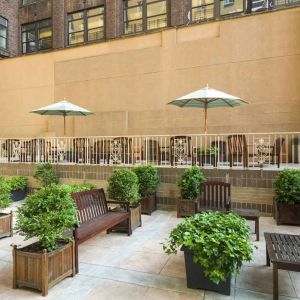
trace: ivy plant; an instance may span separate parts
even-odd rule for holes
[[[51,163],[45,163],[41,164],[38,164],[34,173],[33,177],[38,180],[42,187],[49,186],[54,183],[55,184],[59,183],[58,182],[58,178],[56,175],[54,171],[53,166]]]
[[[197,198],[200,194],[200,186],[202,182],[204,182],[205,178],[200,168],[196,166],[192,166],[192,167],[185,169],[185,170],[180,179],[178,180],[177,185],[179,188],[181,193],[181,197],[184,199],[189,200],[193,200]]]
[[[28,178],[24,176],[15,176],[11,177],[6,180],[11,189],[11,191],[22,190],[27,187],[28,182]]]
[[[24,203],[18,210],[18,216],[15,229],[19,234],[25,237],[25,241],[36,236],[39,240],[39,248],[51,251],[57,249],[57,241],[63,238],[64,233],[69,230],[72,230],[77,221],[76,220],[76,208],[75,203],[71,198],[69,189],[67,187],[55,184],[41,188],[37,193],[26,198]]]
[[[159,176],[157,168],[152,165],[140,165],[133,168],[134,173],[137,175],[139,184],[139,193],[140,193],[142,197],[146,197],[154,193],[156,190],[159,183]]]
[[[139,203],[140,199],[138,179],[137,175],[129,169],[125,168],[121,168],[119,169],[114,169],[111,176],[108,179],[108,189],[107,189],[109,197],[112,199],[120,201],[129,201],[133,205]]]
[[[296,169],[293,169],[287,168],[283,170],[282,170],[276,178],[273,184],[275,195],[275,199],[279,202],[290,204],[300,203],[300,170]]]
[[[163,245],[164,251],[168,254],[177,253],[178,247],[183,246],[189,249],[193,254],[193,259],[195,263],[199,263],[204,269],[204,275],[217,284],[221,281],[226,281],[229,275],[238,274],[239,270],[242,265],[243,261],[249,261],[252,259],[253,247],[249,239],[250,231],[244,219],[234,213],[212,212],[197,214],[189,218],[187,218],[175,227],[171,232],[167,242]]]

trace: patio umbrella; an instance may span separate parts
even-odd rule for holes
[[[206,135],[207,131],[207,108],[224,107],[235,107],[247,102],[239,98],[211,88],[207,87],[201,89],[186,95],[175,100],[167,104],[175,105],[181,107],[200,108],[204,108],[205,120],[204,127]]]
[[[64,118],[64,136],[66,133],[66,116],[85,116],[89,115],[94,114],[94,113],[81,107],[71,103],[65,100],[58,102],[45,107],[44,107],[31,111],[31,113],[34,113],[42,115],[48,115],[63,116]]]

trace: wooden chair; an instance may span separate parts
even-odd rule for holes
[[[73,141],[74,154],[74,158],[76,163],[86,163],[87,161],[87,155],[88,143],[88,139],[84,138],[75,138]]]
[[[109,164],[110,156],[110,140],[102,140],[94,142],[94,145],[91,157],[93,158],[93,162],[96,164],[98,164],[102,161],[105,163]]]
[[[147,162],[152,163],[154,163],[160,165],[161,163],[161,151],[159,142],[155,140],[150,139],[146,141],[145,140],[144,146],[145,144],[143,151],[143,158],[147,159]]]
[[[276,139],[273,146],[272,146],[270,150],[271,150],[271,163],[273,164],[277,163],[278,168],[280,168],[280,166],[282,155],[282,150],[285,140],[285,138],[281,137],[277,138]]]
[[[249,161],[248,148],[247,144],[246,137],[245,135],[229,135],[228,138],[228,157],[231,168],[233,166],[235,162],[242,162],[244,168],[247,168],[249,165]]]
[[[213,181],[207,181],[202,183],[200,189],[200,196],[197,202],[197,212],[201,212],[210,210],[217,211],[230,211],[231,207],[231,185],[228,183]]]
[[[170,138],[170,146],[171,158],[170,156],[171,161],[171,165],[185,165],[189,162],[188,161],[192,159],[191,138],[190,136],[175,136]]]
[[[132,163],[133,150],[132,143],[132,138],[124,137],[117,137],[112,140],[110,144],[110,159],[113,164],[123,163],[128,164]]]

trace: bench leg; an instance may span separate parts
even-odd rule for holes
[[[129,217],[128,220],[128,235],[129,237],[132,233],[131,221],[131,217]]]
[[[258,217],[255,221],[255,226],[256,240],[259,241],[259,219]]]
[[[266,265],[269,266],[270,266],[270,259],[267,248],[266,246]]]
[[[73,232],[75,245],[75,263],[76,273],[77,275],[79,271],[79,267],[78,252],[78,240],[77,231],[76,228]]]
[[[273,300],[278,300],[278,271],[277,264],[275,263],[273,263]]]

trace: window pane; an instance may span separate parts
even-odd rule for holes
[[[8,23],[6,19],[0,16],[0,25],[4,25],[2,26],[7,27],[7,23]]]
[[[158,15],[162,14],[166,14],[166,1],[161,1],[163,2],[159,2],[150,4],[147,5],[147,16],[149,17]]]
[[[47,27],[49,28],[43,28],[39,30],[39,39],[48,38],[52,36],[52,32],[51,28]]]
[[[36,25],[37,24],[33,23],[31,24],[23,25],[22,27],[22,31],[26,31],[33,30],[35,29]]]
[[[125,11],[125,20],[131,21],[132,20],[141,19],[142,17],[142,7],[133,7],[135,8],[131,8]]]
[[[166,27],[167,25],[167,16],[165,15],[161,15],[163,16],[158,16],[150,18],[147,19],[147,29],[149,30],[159,28]]]
[[[76,32],[78,33],[73,33],[69,34],[69,44],[71,45],[81,43],[85,42],[84,41],[84,32]]]
[[[226,1],[221,1],[220,9],[220,13],[221,15],[225,15],[237,13],[245,11],[244,10],[244,4],[243,0],[237,0],[233,1],[228,0]]]
[[[83,12],[76,12],[78,13],[69,14],[68,17],[69,20],[74,20],[83,18]]]
[[[89,9],[87,12],[88,17],[89,16],[93,16],[101,14],[105,13],[104,12],[104,7],[102,6],[103,7],[98,7],[93,9]]]
[[[103,27],[104,25],[104,17],[103,15],[101,16],[92,17],[88,18],[88,29],[92,29],[100,27]]]
[[[0,48],[6,49],[7,45],[6,42],[6,38],[4,38],[0,36]]]
[[[126,7],[141,6],[142,4],[142,0],[127,0],[129,1],[124,1],[124,6]]]
[[[84,29],[84,24],[83,20],[79,20],[75,21],[69,22],[69,33],[77,32],[79,31],[83,31]]]
[[[49,49],[52,48],[52,39],[50,38],[46,38],[48,39],[43,39],[39,40],[39,49],[41,50],[45,49]]]
[[[214,4],[212,3],[213,4],[208,4],[201,6],[197,6],[199,7],[192,8],[192,20],[195,21],[201,21],[213,18],[214,16]]]
[[[103,28],[98,28],[96,29],[92,29],[88,31],[88,41],[92,41],[99,40],[104,38],[104,32]]]
[[[125,34],[136,33],[134,32],[139,32],[143,31],[143,21],[141,20],[136,20],[138,21],[133,21],[126,23],[125,24]]]
[[[1,25],[0,26],[0,36],[6,38],[7,36],[7,27],[5,27]]]
[[[35,41],[36,37],[35,36],[35,31],[29,31],[27,32],[23,32],[22,37],[22,41],[24,42]]]

